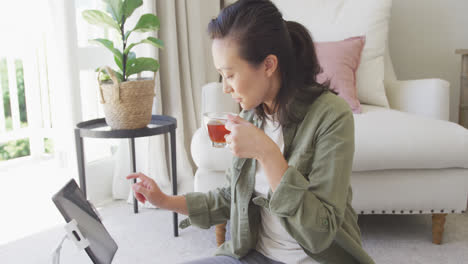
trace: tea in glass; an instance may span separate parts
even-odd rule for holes
[[[210,112],[203,115],[205,127],[205,131],[206,131],[212,143],[213,147],[221,148],[226,146],[226,141],[225,136],[231,133],[225,127],[225,125],[228,120],[228,114],[232,115],[236,115],[236,114],[225,112]]]

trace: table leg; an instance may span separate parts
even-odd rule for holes
[[[171,131],[170,130],[171,151],[171,159],[172,175],[172,179],[173,195],[177,195],[177,180],[176,149],[176,138],[175,129]],[[178,214],[175,212],[173,212],[173,216],[174,236],[177,237],[178,235]]]
[[[132,172],[136,173],[136,168],[135,149],[135,140],[134,138],[130,138],[129,141],[130,151],[130,155],[132,167]],[[138,202],[134,195],[133,199],[134,211],[134,213],[138,213]],[[135,179],[133,179],[133,182],[135,183],[138,181]]]
[[[84,194],[85,198],[87,198],[86,183],[84,157],[83,139],[80,135],[80,133],[79,129],[75,129],[75,143],[76,151],[78,166],[79,179],[80,183],[80,187]]]

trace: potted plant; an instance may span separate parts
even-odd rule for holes
[[[128,30],[125,26],[127,19],[132,15],[135,10],[143,4],[143,0],[104,0],[106,7],[106,12],[98,10],[86,10],[82,12],[82,16],[88,23],[110,29],[118,32],[119,40],[115,43],[108,39],[101,38],[90,40],[92,42],[103,46],[109,50],[113,55],[114,60],[118,68],[115,70],[108,66],[100,67],[97,70],[101,101],[104,109],[106,123],[113,129],[135,129],[145,127],[151,120],[152,108],[154,93],[154,79],[144,78],[140,78],[140,73],[144,71],[149,71],[154,72],[154,77],[159,68],[159,63],[156,59],[145,57],[138,57],[132,50],[136,45],[143,44],[149,44],[159,48],[163,48],[163,42],[159,39],[152,37],[148,37],[138,42],[132,43],[127,42],[130,36],[136,32],[151,32],[159,29],[159,20],[157,16],[153,14],[144,14],[141,16],[133,29]],[[134,74],[138,75],[136,79],[130,79]]]

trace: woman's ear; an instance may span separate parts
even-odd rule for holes
[[[276,55],[271,54],[267,56],[264,61],[265,68],[265,72],[269,78],[270,77],[271,77],[276,70],[278,66],[278,60]]]

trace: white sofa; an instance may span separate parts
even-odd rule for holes
[[[353,190],[353,208],[360,214],[433,214],[433,242],[440,245],[446,213],[462,213],[467,209],[468,186],[468,130],[457,124],[448,121],[449,105],[449,83],[439,79],[400,81],[396,79],[387,47],[384,58],[385,72],[385,91],[391,108],[362,104],[362,114],[355,114],[355,139],[356,145],[351,182]],[[225,182],[224,170],[231,165],[232,156],[228,149],[212,148],[209,139],[201,127],[194,135],[191,144],[192,157],[198,168],[195,175],[194,190],[204,192],[222,186]],[[224,111],[239,112],[239,107],[228,95],[222,94],[221,83],[211,83],[203,86],[202,112],[213,111]]]

